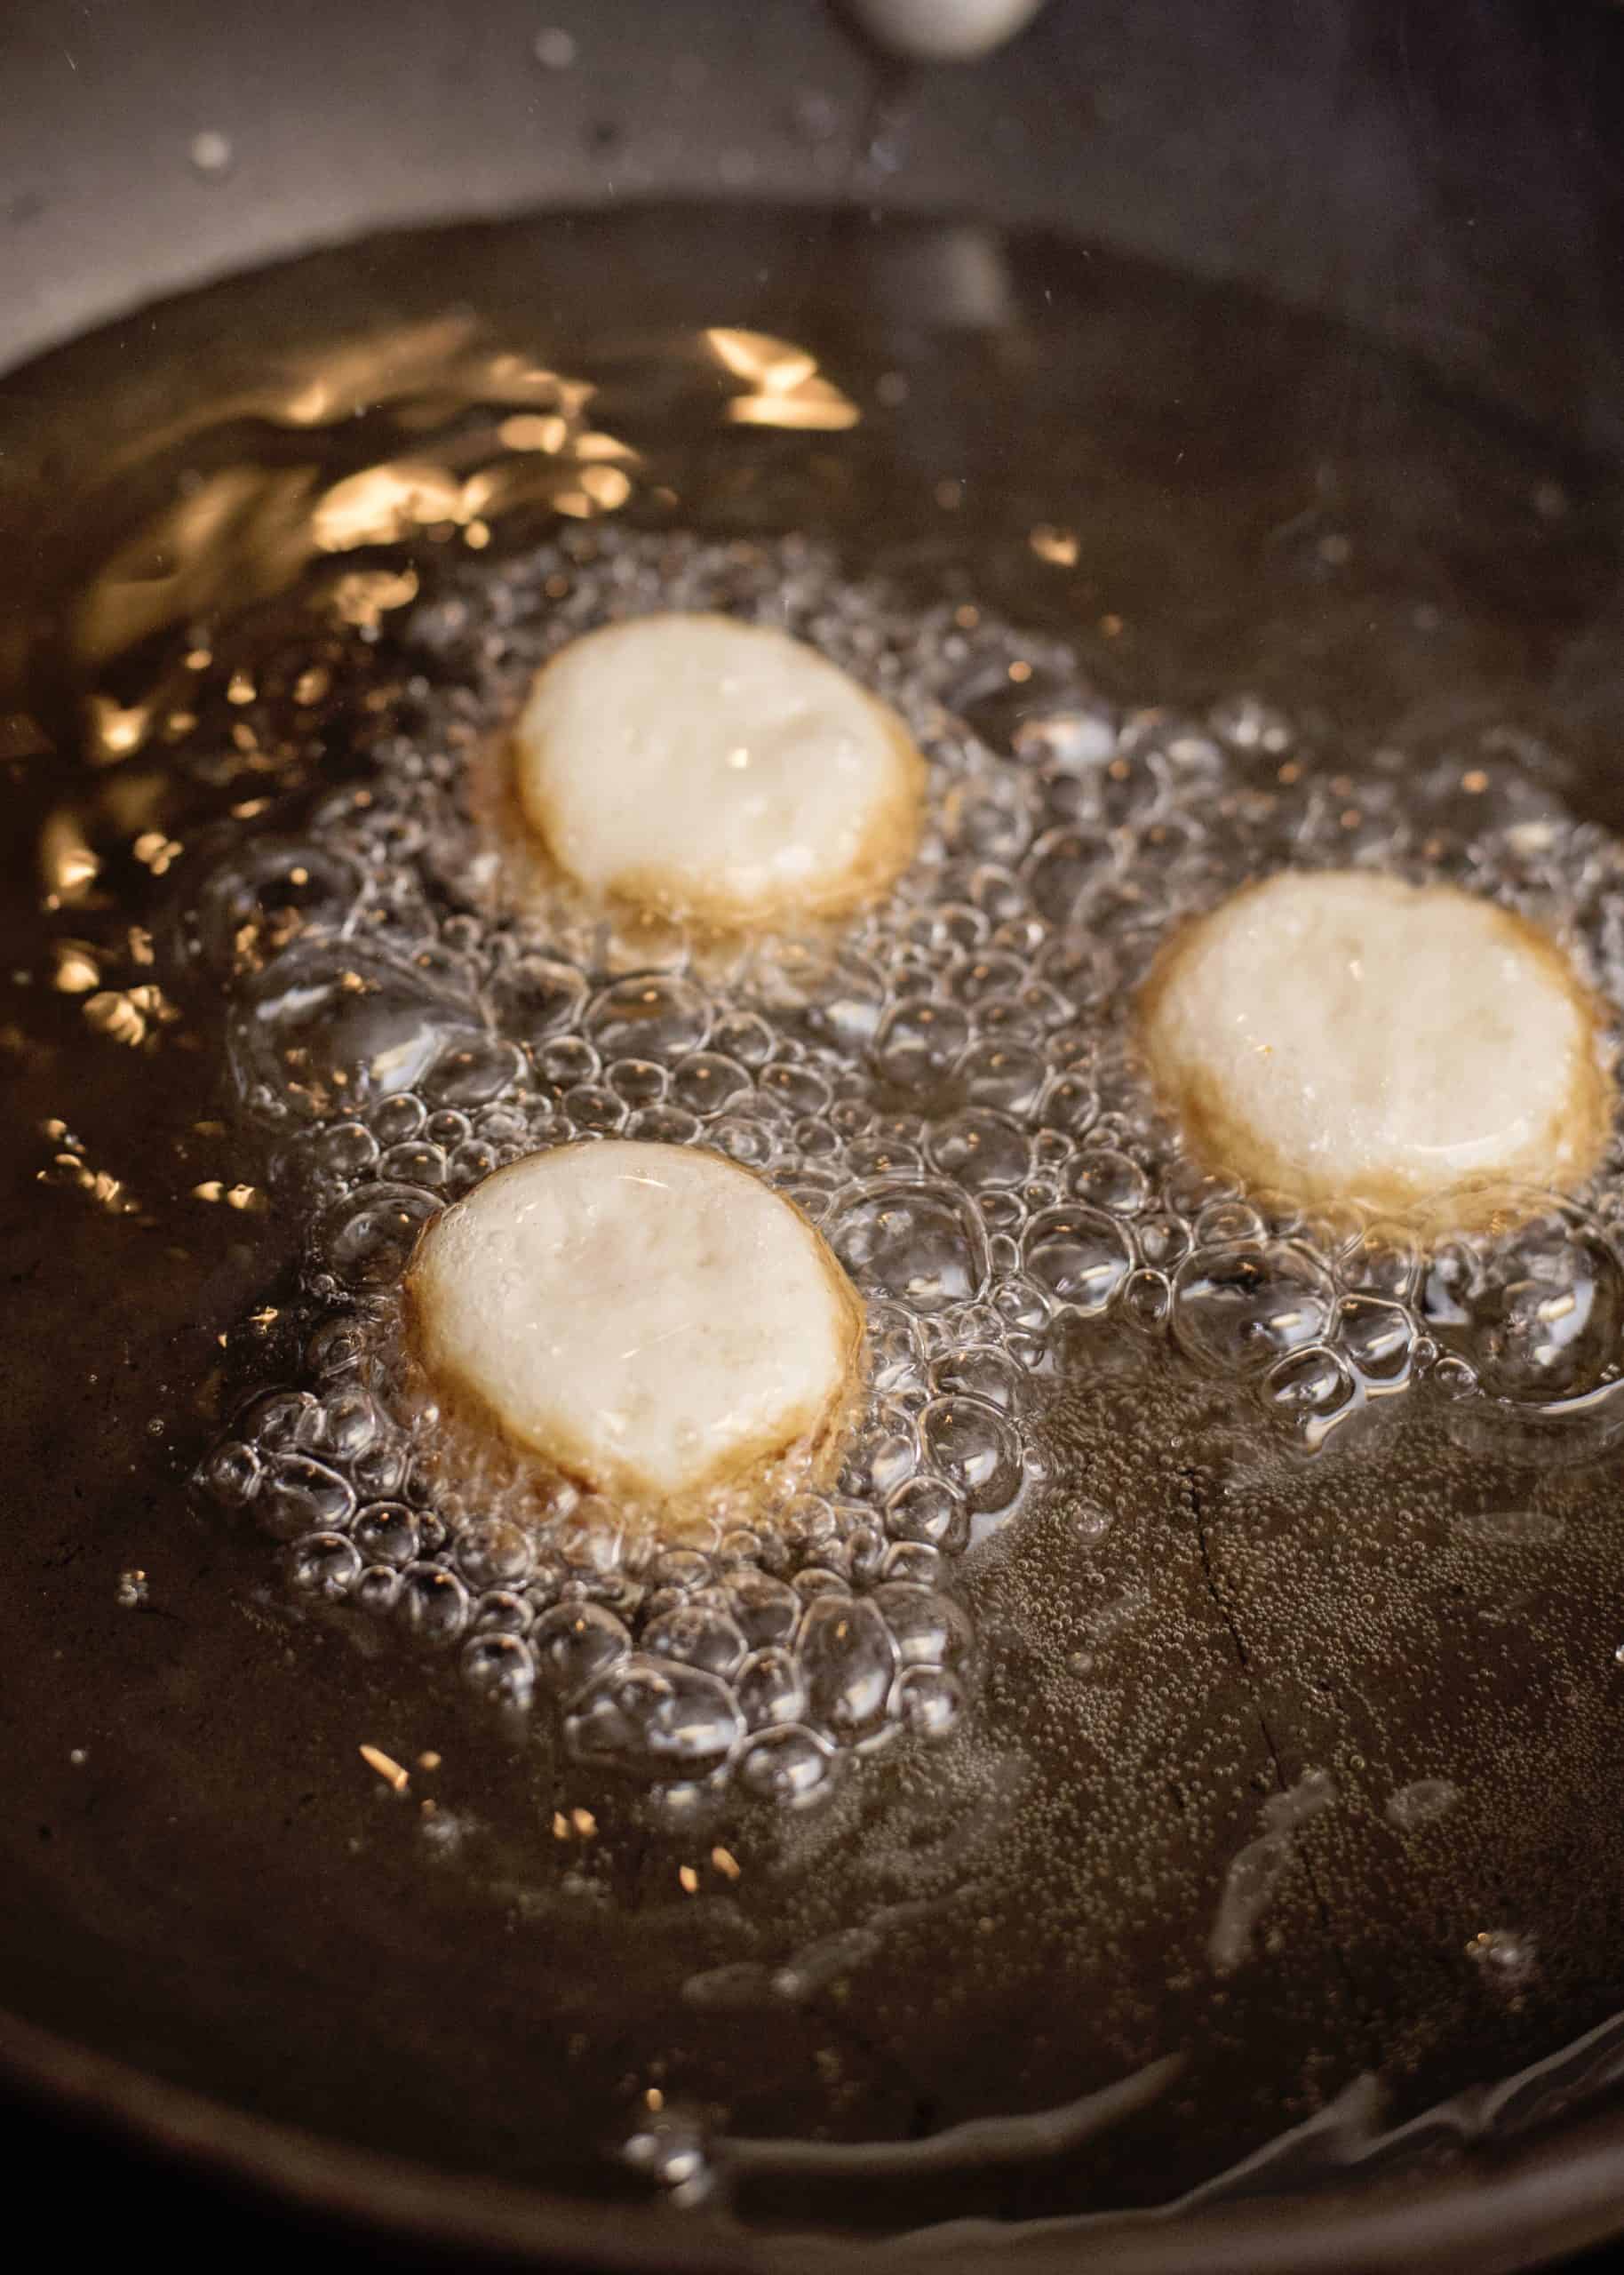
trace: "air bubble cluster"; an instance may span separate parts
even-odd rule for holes
[[[1593,985],[1624,994],[1620,847],[1565,813],[1523,751],[1343,754],[1248,698],[1198,719],[1108,706],[1065,650],[948,599],[920,608],[798,539],[743,545],[595,531],[446,574],[396,634],[400,683],[365,780],[326,795],[299,827],[235,834],[186,868],[171,950],[179,970],[227,990],[227,1056],[239,1123],[307,1226],[306,1363],[296,1381],[259,1391],[203,1467],[204,1489],[279,1540],[296,1590],[386,1617],[509,1713],[550,1711],[572,1756],[670,1786],[720,1784],[796,1804],[824,1792],[845,1759],[904,1733],[945,1736],[965,1711],[975,1641],[952,1585],[952,1563],[1042,1475],[1046,1385],[1111,1333],[1235,1387],[1260,1424],[1310,1453],[1382,1399],[1413,1393],[1503,1417],[1590,1415],[1624,1354],[1623,1153],[1577,1198],[1508,1196],[1504,1225],[1446,1240],[1352,1210],[1316,1212],[1201,1171],[1151,1098],[1133,1047],[1132,996],[1170,926],[1269,866],[1359,864],[1467,886],[1560,930]],[[834,1246],[868,1305],[867,1398],[837,1487],[680,1549],[636,1540],[608,1508],[565,1494],[545,1525],[520,1527],[495,1488],[434,1486],[422,1451],[434,1428],[400,1365],[397,1285],[420,1229],[442,1205],[529,1151],[609,1136],[715,1147],[792,1195]],[[661,607],[728,610],[808,638],[903,713],[931,768],[930,813],[918,860],[883,905],[832,930],[736,940],[606,914],[511,867],[481,772],[537,667],[567,640],[603,621]]]

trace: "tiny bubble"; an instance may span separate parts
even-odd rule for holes
[[[232,145],[224,134],[213,130],[204,130],[194,138],[189,149],[190,163],[197,172],[206,176],[217,177],[225,173],[231,165],[233,155]]]

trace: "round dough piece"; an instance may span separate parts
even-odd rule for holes
[[[812,1457],[836,1432],[862,1344],[861,1306],[840,1265],[808,1219],[752,1173],[712,1153],[652,1143],[601,1140],[538,1153],[498,1170],[433,1221],[421,1237],[407,1278],[417,1351],[430,1377],[452,1405],[558,1471],[655,1517],[678,1510],[803,1446]]]
[[[930,61],[966,61],[985,55],[1014,36],[1037,12],[1043,0],[851,0],[852,9],[875,39],[900,56]]]
[[[576,639],[538,673],[515,729],[515,779],[521,812],[556,866],[593,892],[663,914],[743,927],[841,911],[877,896],[911,859],[919,832],[926,769],[900,718],[813,649],[781,632],[716,615],[669,613],[611,624]]]
[[[1612,1108],[1591,1001],[1562,953],[1546,935],[1497,905],[1450,886],[1417,887],[1371,872],[1289,873],[1246,888],[1181,931],[1163,952],[1141,998],[1142,1036],[1154,1079],[1201,1155],[1214,1165],[1307,1198],[1353,1197],[1396,1206],[1427,1201],[1464,1184],[1494,1177],[1549,1188],[1572,1185],[1596,1165]]]

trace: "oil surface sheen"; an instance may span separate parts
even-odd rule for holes
[[[1594,786],[1605,719],[1587,611],[1614,556],[1611,498],[1562,452],[1476,419],[1368,347],[1147,273],[952,228],[729,218],[673,215],[509,228],[330,256],[159,311],[141,345],[89,343],[7,383],[4,524],[36,564],[37,616],[13,623],[3,710],[27,862],[9,907],[7,1041],[19,1079],[7,1249],[22,1344],[13,1458],[40,1486],[11,1542],[46,1701],[28,1768],[80,1937],[139,1936],[153,1960],[143,2059],[310,2123],[510,2175],[729,2200],[744,2215],[886,2225],[1127,2205],[1200,2181],[1330,2103],[1327,2142],[1410,2111],[1543,2056],[1612,2012],[1624,1871],[1607,1846],[1619,1723],[1612,1443],[1624,1318],[1620,1146],[1578,1195],[1522,1196],[1459,1238],[1321,1210],[1202,1174],[1159,1110],[1133,1048],[1132,996],[1172,925],[1270,867],[1369,865],[1482,891],[1552,930],[1604,998],[1624,1002],[1619,846]],[[769,1177],[817,1222],[864,1293],[872,1361],[862,1427],[838,1486],[661,1551],[593,1505],[520,1523],[498,1473],[444,1461],[439,1420],[404,1365],[397,1281],[418,1229],[444,1201],[525,1151],[609,1133],[712,1145]],[[931,770],[920,856],[883,902],[842,923],[751,941],[607,915],[536,875],[505,833],[499,742],[537,667],[580,630],[657,607],[728,611],[803,636],[903,713]],[[181,1953],[160,1896],[131,1929],[128,1883],[165,1884],[180,1843],[216,1888],[183,2000],[158,1999]],[[72,1996],[24,1984],[20,1923],[7,1994],[72,2027]],[[931,299],[974,237],[983,300]],[[322,1983],[322,2030],[271,1987],[291,1969]],[[363,1919],[384,1948],[362,1984],[340,1931]],[[61,480],[86,430],[106,455]],[[367,2018],[335,2056],[331,2016]]]

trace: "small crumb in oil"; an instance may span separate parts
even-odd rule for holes
[[[90,720],[92,759],[105,764],[124,757],[138,749],[146,737],[150,721],[149,706],[122,706],[109,698],[97,694],[90,699]]]
[[[91,848],[77,820],[69,813],[60,811],[48,818],[41,832],[39,856],[42,875],[46,886],[45,905],[50,910],[82,899],[100,874],[101,864],[99,857]]]
[[[697,1893],[699,1884],[698,1873],[691,1865],[684,1864],[678,1869],[678,1879],[685,1893],[691,1895]]]
[[[532,451],[553,455],[562,448],[569,433],[567,421],[556,413],[518,413],[505,419],[498,427],[498,438],[506,449],[515,451]]]
[[[93,950],[88,944],[68,940],[56,942],[54,949],[54,986],[59,992],[73,994],[85,994],[98,988],[100,978],[100,970]]]
[[[740,1879],[742,1869],[728,1848],[719,1846],[712,1849],[711,1861],[713,1868],[731,1881],[736,1882]]]
[[[1028,541],[1031,551],[1040,559],[1052,565],[1068,567],[1075,566],[1079,556],[1079,539],[1071,530],[1040,523],[1031,531]]]
[[[163,876],[183,849],[179,842],[171,839],[162,831],[154,830],[141,833],[133,842],[131,850],[136,858],[150,869],[154,876]]]
[[[147,1034],[147,1022],[131,994],[122,991],[101,991],[90,996],[83,1005],[85,1017],[92,1028],[113,1042],[132,1048],[140,1044]]]
[[[363,1743],[358,1749],[362,1760],[397,1793],[403,1793],[408,1788],[410,1781],[407,1770],[389,1755],[378,1747]]]

